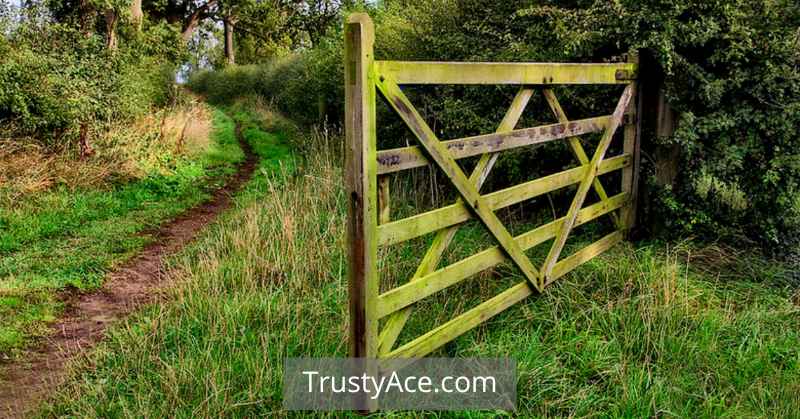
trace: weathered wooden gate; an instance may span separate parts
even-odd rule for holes
[[[424,356],[542,288],[621,241],[635,220],[638,149],[636,59],[621,63],[585,64],[557,63],[491,63],[375,61],[373,55],[374,28],[367,14],[354,14],[347,20],[345,34],[346,131],[347,145],[345,169],[349,202],[348,225],[351,356],[362,358],[407,358]],[[495,133],[441,142],[398,86],[415,84],[508,84],[521,86]],[[416,302],[508,259],[517,266],[527,279],[402,346],[393,347]],[[479,192],[500,151],[561,139],[567,140],[581,166],[484,195]],[[444,172],[461,197],[454,204],[405,219],[390,221],[387,174],[430,164],[435,165]],[[576,183],[578,188],[567,215],[513,238],[494,211]],[[435,238],[409,283],[379,294],[378,248],[435,232]],[[570,121],[549,86],[574,84],[626,85],[612,114]],[[499,244],[444,268],[437,268],[442,255],[462,223],[478,218]],[[412,131],[421,145],[380,151],[376,149],[376,95],[378,90]],[[616,231],[565,258],[558,260],[571,229],[609,213],[615,220]],[[539,86],[559,123],[517,130],[515,126],[535,89]],[[621,193],[609,197],[597,176],[622,169]],[[542,267],[535,267],[524,251],[554,238]],[[624,125],[623,154],[605,159],[605,154],[619,126]],[[601,131],[602,136],[593,154],[589,157],[576,136]],[[481,156],[471,175],[464,173],[455,160],[472,156]],[[592,187],[601,201],[583,208],[584,200]]]

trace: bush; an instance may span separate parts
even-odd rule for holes
[[[694,233],[707,237],[746,236],[780,253],[797,245],[800,238],[800,102],[800,4],[785,0],[756,1],[748,0],[684,0],[677,3],[627,1],[613,6],[583,1],[568,9],[534,7],[524,10],[530,17],[543,17],[570,54],[582,57],[596,56],[605,51],[641,48],[651,51],[666,73],[666,96],[680,117],[676,132],[669,138],[661,139],[650,136],[644,139],[650,152],[660,145],[678,149],[679,180],[668,186],[651,185],[654,199],[659,200],[651,217],[666,220],[666,230],[681,234]]]
[[[93,131],[105,128],[112,121],[121,122],[145,114],[154,106],[162,105],[172,100],[175,68],[179,43],[172,30],[156,27],[128,42],[116,51],[108,51],[101,35],[88,35],[72,25],[32,19],[21,24],[0,39],[0,124],[4,135],[12,138],[31,137],[47,145],[61,147],[73,145],[81,125]],[[175,48],[164,48],[171,43]]]

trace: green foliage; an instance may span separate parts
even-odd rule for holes
[[[368,10],[376,23],[376,59],[599,62],[638,50],[653,56],[666,73],[666,96],[680,117],[674,136],[657,139],[651,131],[643,132],[645,197],[642,225],[662,224],[662,232],[672,235],[696,234],[709,239],[751,239],[772,250],[789,248],[800,242],[800,112],[800,5],[788,0],[686,0],[675,2],[624,0],[610,3],[596,0],[487,2],[474,0],[395,2]],[[270,99],[279,110],[304,123],[339,122],[343,114],[342,27],[335,27],[313,47],[264,65],[195,74],[190,85],[213,100],[230,100],[243,92],[260,94]],[[514,89],[499,87],[428,86],[406,88],[416,106],[444,139],[492,131],[513,97]],[[490,179],[503,184],[535,173],[551,173],[572,158],[562,143],[537,152],[516,153],[500,160],[501,173],[510,173],[510,179]],[[557,92],[569,116],[608,113],[618,92],[610,88],[572,87]],[[680,172],[676,184],[664,187],[655,184],[652,157],[658,147],[677,146]],[[386,107],[379,106],[379,137],[382,147],[401,145],[414,140]],[[540,97],[534,97],[520,125],[527,126],[554,121],[549,110]]]
[[[111,122],[121,122],[146,113],[154,106],[163,105],[173,100],[173,75],[176,62],[181,56],[175,32],[163,25],[153,25],[141,34],[131,34],[131,38],[116,50],[107,50],[103,37],[97,34],[86,34],[76,24],[52,22],[44,18],[32,18],[24,21],[0,39],[0,124],[4,135],[11,137],[32,137],[48,145],[63,147],[68,146],[77,138],[80,126],[85,126],[93,132],[107,128]]]
[[[266,97],[282,111],[290,115],[299,122],[308,124],[317,121],[319,117],[318,101],[326,98],[323,93],[315,94],[320,83],[310,77],[308,56],[292,54],[263,65],[250,65],[229,67],[218,71],[203,71],[193,74],[189,84],[192,89],[206,95],[208,100],[214,103],[230,104],[243,96],[238,92],[249,92]]]
[[[800,194],[800,137],[797,133],[800,126],[800,34],[800,7],[796,2],[780,0],[768,1],[717,0],[713,1],[683,1],[678,3],[646,2],[622,2],[611,6],[603,2],[579,2],[572,8],[530,7],[520,14],[545,18],[568,53],[580,57],[596,57],[605,51],[643,48],[652,52],[666,72],[666,93],[671,105],[680,115],[677,131],[669,139],[647,138],[651,151],[655,146],[676,145],[680,150],[680,178],[670,190],[655,191],[655,195],[669,196],[673,205],[662,206],[653,216],[667,221],[667,228],[679,234],[697,233],[707,236],[744,235],[779,249],[800,240],[800,209],[797,198]]]

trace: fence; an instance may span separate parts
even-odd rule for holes
[[[376,61],[373,56],[374,27],[367,14],[355,14],[349,17],[345,30],[346,160],[345,164],[348,199],[348,229],[351,356],[362,358],[405,358],[422,357],[520,301],[621,241],[635,222],[638,158],[637,57],[621,63],[584,64],[562,63],[488,63]],[[519,90],[494,133],[441,142],[399,87],[422,84],[491,84],[520,85]],[[526,279],[423,335],[395,348],[396,341],[417,302],[466,278],[509,260],[524,274]],[[566,139],[580,166],[481,196],[479,191],[501,151]],[[451,205],[401,220],[390,220],[389,174],[430,164],[442,170],[461,197]],[[566,215],[513,238],[494,211],[577,183],[577,190]],[[435,232],[435,237],[412,278],[406,284],[379,294],[378,249]],[[625,85],[612,114],[570,121],[550,86],[580,84]],[[499,244],[448,266],[438,268],[442,255],[463,222],[477,218]],[[376,98],[379,91],[416,137],[420,145],[387,150],[376,150]],[[559,259],[571,230],[606,214],[613,216],[615,231],[567,257]],[[535,89],[541,89],[558,123],[530,128],[515,128]],[[609,197],[598,176],[621,169],[621,192]],[[535,267],[524,252],[553,238],[553,243],[541,267]],[[623,125],[623,154],[605,159],[605,155],[619,127]],[[576,136],[603,132],[595,151],[589,156]],[[455,160],[480,155],[476,168],[469,174],[463,172]],[[591,188],[601,198],[597,203],[582,207]]]

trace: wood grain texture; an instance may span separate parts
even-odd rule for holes
[[[401,346],[385,355],[386,358],[413,358],[426,356],[446,343],[456,338],[533,294],[533,289],[528,282],[524,281],[516,284],[505,291],[426,333]],[[553,272],[553,276],[549,279],[549,284],[580,266],[580,261],[590,260],[622,240],[623,236],[620,231],[616,231],[592,244],[566,259],[557,263]]]
[[[391,221],[391,205],[390,182],[389,176],[378,176],[378,222],[380,226]]]
[[[381,318],[421,300],[433,294],[458,283],[482,271],[493,267],[508,260],[498,245],[487,249],[440,269],[434,271],[413,281],[384,293],[379,296],[377,316]],[[524,250],[532,248],[553,238],[562,226],[566,216],[558,219],[515,237],[517,244]],[[620,208],[628,202],[629,194],[621,193],[609,199],[581,209],[575,221],[575,226],[581,225]]]
[[[377,333],[378,325],[375,313],[378,290],[377,251],[377,200],[376,159],[375,90],[372,70],[373,56],[374,28],[367,14],[357,14],[350,15],[345,26],[345,125],[346,139],[345,162],[345,179],[348,202],[348,226],[347,230],[349,307],[350,315],[350,356],[358,358],[373,357],[377,355]]]
[[[621,123],[632,94],[633,87],[630,83],[623,92],[615,108],[610,125],[604,133],[590,162],[583,179],[579,185],[567,214],[566,219],[557,235],[541,269],[543,281],[540,286],[544,285],[548,280],[563,248],[569,234],[573,227],[574,221],[596,176],[600,165],[617,129]]]
[[[560,103],[554,93],[552,89],[543,89],[543,93],[549,106],[559,122],[565,123],[569,121],[567,116]],[[582,145],[579,137],[571,137],[568,139],[572,152],[582,165],[589,163],[589,159]],[[599,198],[602,200],[608,199],[607,193],[598,176],[593,181],[593,187]],[[610,213],[617,228],[623,228],[619,216],[615,213]]]
[[[461,159],[486,153],[494,153],[515,148],[534,145],[540,145],[551,141],[568,138],[575,136],[604,131],[609,125],[611,115],[603,116],[521,129],[505,131],[459,139],[449,140],[441,142],[453,159]],[[416,145],[394,149],[382,150],[378,152],[378,171],[382,174],[400,171],[431,164],[424,150]]]
[[[377,84],[380,91],[392,107],[405,122],[435,163],[445,174],[467,204],[523,274],[531,283],[534,288],[539,289],[539,272],[532,264],[530,260],[517,245],[508,231],[483,199],[474,186],[464,174],[447,149],[438,139],[430,128],[396,84],[387,78],[381,77]]]
[[[639,135],[635,127],[625,126],[624,154],[604,160],[605,153],[626,112],[637,122],[637,111],[630,97],[636,94],[637,61],[596,64],[560,63],[478,63],[375,61],[373,56],[374,28],[366,13],[350,14],[345,25],[345,124],[346,132],[345,179],[348,203],[348,275],[350,306],[350,354],[358,358],[422,357],[516,303],[621,241],[635,214],[635,191]],[[444,141],[440,141],[398,86],[406,84],[515,84],[521,87],[495,133]],[[398,348],[393,348],[413,309],[414,304],[481,271],[509,261],[518,267],[527,280],[518,284]],[[543,92],[558,122],[540,127],[514,129],[533,93],[532,86],[548,86],[561,84],[626,84],[626,88],[613,114],[570,121],[550,88]],[[479,192],[501,151],[546,143],[567,138],[580,166],[484,195]],[[460,194],[454,204],[401,220],[391,221],[391,192],[388,174],[431,164],[440,169]],[[493,211],[575,184],[579,185],[567,215],[513,238]],[[430,233],[436,234],[409,282],[379,295],[378,248]],[[378,151],[376,147],[376,95],[379,91],[419,141],[418,146]],[[445,267],[438,268],[443,255],[462,223],[474,218],[482,222],[498,244]],[[624,208],[617,220],[618,230],[559,262],[566,239],[574,227]],[[610,197],[597,175],[623,169],[621,193]],[[524,251],[554,238],[553,244],[540,271],[530,261]],[[577,136],[605,131],[591,160]],[[481,156],[469,177],[463,172],[456,159]],[[587,194],[593,186],[601,201],[582,209]],[[379,320],[385,319],[384,328],[378,333]]]
[[[624,141],[623,150],[633,156],[633,161],[631,166],[623,170],[621,180],[621,190],[629,192],[632,198],[629,204],[620,211],[621,215],[621,222],[619,227],[627,230],[628,234],[635,227],[637,210],[638,195],[640,148],[641,124],[641,109],[642,103],[641,90],[638,82],[633,82],[633,98],[629,104],[628,113],[631,117],[629,121],[624,128]],[[638,54],[633,54],[628,57],[628,61],[638,65],[639,61]]]
[[[471,62],[432,62],[410,61],[377,61],[376,66],[379,72],[393,78],[397,84],[485,84],[542,85],[565,84],[627,84],[635,75],[638,67],[633,63],[592,63],[588,64],[574,63],[493,63]]]
[[[379,246],[387,246],[405,241],[455,225],[463,223],[474,218],[469,208],[462,201],[453,204],[406,218],[393,221],[378,227]],[[485,200],[493,210],[501,209],[580,182],[589,165],[583,165],[484,195]],[[629,166],[632,159],[630,155],[625,154],[604,160],[599,167],[598,176]]]

